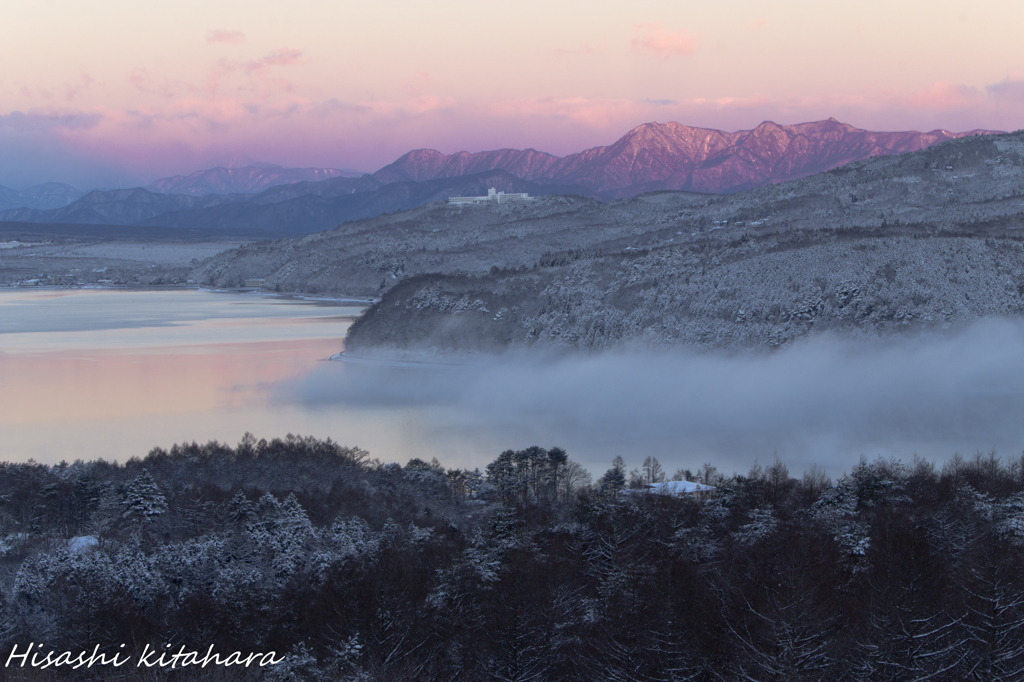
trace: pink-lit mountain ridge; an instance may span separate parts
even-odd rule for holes
[[[459,176],[497,169],[531,182],[581,186],[603,199],[619,198],[657,190],[681,190],[708,193],[731,193],[762,185],[800,178],[875,156],[916,151],[950,139],[998,131],[976,130],[958,133],[941,130],[926,132],[871,132],[831,119],[788,126],[766,121],[752,130],[730,132],[686,126],[675,122],[642,124],[611,145],[560,157],[531,149],[519,150],[506,149],[476,153],[462,152],[450,155],[427,149],[412,151],[373,175],[382,182],[420,181]]]
[[[325,230],[346,222],[409,209],[458,195],[486,193],[487,188],[534,194],[577,194],[608,201],[660,190],[726,194],[808,176],[868,158],[917,151],[952,139],[998,131],[871,132],[832,120],[785,126],[766,121],[752,130],[732,132],[690,127],[675,123],[648,123],[631,130],[614,144],[560,157],[530,149],[448,154],[426,149],[412,151],[371,175],[330,169],[290,169],[245,161],[245,165],[214,169],[158,180],[146,188],[89,192],[71,203],[48,209],[23,207],[0,210],[0,220],[34,223],[155,226],[268,234],[303,234]]]

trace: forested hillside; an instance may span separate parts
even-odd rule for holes
[[[537,447],[498,454],[485,473],[443,469],[439,463],[381,464],[360,450],[306,437],[257,441],[248,435],[238,446],[182,444],[125,463],[7,464],[0,467],[2,548],[0,652],[33,642],[55,651],[154,647],[279,652],[286,661],[263,669],[113,669],[38,671],[4,668],[5,679],[128,679],[486,680],[1020,680],[1024,674],[1024,474],[1019,458],[1006,465],[994,455],[952,459],[939,471],[926,462],[864,461],[834,484],[817,471],[793,479],[782,463],[726,478],[708,464],[696,477],[717,487],[706,497],[677,497],[621,488],[662,478],[655,460],[629,477],[620,459],[593,485],[562,449]]]

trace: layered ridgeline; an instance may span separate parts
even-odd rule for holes
[[[972,320],[983,316],[1024,314],[1024,132],[1007,135],[961,139],[908,155],[858,162],[830,172],[729,197],[712,198],[673,193],[654,194],[608,205],[607,214],[648,211],[651,217],[634,223],[627,243],[593,243],[593,251],[550,253],[528,269],[475,275],[423,275],[398,283],[352,327],[346,347],[353,352],[374,348],[473,350],[533,344],[595,349],[631,342],[702,347],[759,347],[779,345],[810,333],[831,330],[854,335],[881,335]]]
[[[507,192],[527,192],[537,195],[568,193],[608,200],[664,189],[723,194],[813,174],[857,160],[917,150],[954,138],[986,132],[952,133],[947,131],[882,133],[867,131],[831,120],[788,126],[765,122],[753,130],[730,132],[690,127],[675,123],[650,123],[635,128],[613,144],[561,157],[534,150],[503,150],[448,155],[432,150],[415,150],[373,174],[351,177],[353,173],[331,169],[285,169],[266,165],[211,169],[160,180],[145,188],[90,192],[74,201],[44,206],[30,204],[0,212],[0,220],[54,224],[69,223],[205,229],[253,235],[298,235],[329,229],[341,223],[412,208],[453,196],[478,193],[490,185]]]
[[[306,182],[316,182],[338,177],[359,177],[364,174],[357,171],[328,168],[287,168],[271,164],[249,162],[242,166],[219,167],[194,172],[188,175],[179,175],[160,179],[145,187],[151,192],[165,194],[184,194],[192,196],[201,196],[211,194],[255,193],[274,186]]]
[[[253,237],[294,236],[326,230],[345,222],[406,210],[455,196],[485,193],[489,185],[510,192],[543,193],[582,192],[581,188],[556,185],[540,185],[517,178],[501,170],[418,182],[403,181],[384,184],[369,175],[356,178],[338,177],[316,182],[300,182],[275,186],[254,194],[163,194],[140,188],[89,192],[80,199],[59,209],[45,210],[23,208],[0,211],[0,221],[28,223],[106,225],[199,230]]]
[[[246,278],[264,278],[269,289],[383,296],[352,328],[346,346],[351,352],[378,348],[454,350],[493,349],[525,344],[601,348],[633,341],[713,347],[776,346],[813,331],[832,330],[875,335],[996,315],[1024,313],[1024,133],[960,139],[908,155],[871,159],[808,178],[728,196],[662,192],[604,204],[579,197],[546,197],[532,203],[476,206],[435,205],[347,225],[305,239],[256,244],[224,254],[193,273],[196,281],[219,286],[240,285]]]
[[[195,197],[231,194],[253,194],[275,186],[308,182],[316,182],[337,177],[354,178],[361,177],[363,173],[349,170],[309,168],[286,168],[271,164],[248,162],[241,166],[219,167],[197,171],[188,175],[179,175],[158,179],[145,188],[94,191],[86,206],[154,194],[175,194]],[[0,212],[15,209],[32,209],[43,212],[66,207],[88,194],[66,184],[50,182],[18,190],[0,186]],[[23,211],[3,220],[16,220],[17,215],[39,219],[36,222],[59,223],[67,213],[27,213]],[[165,210],[177,210],[173,204],[170,209],[159,206]]]
[[[641,124],[610,146],[598,147],[562,158],[534,150],[503,150],[445,155],[431,149],[411,152],[373,175],[384,182],[404,180],[420,181],[500,169],[522,179],[538,183],[554,183],[584,187],[590,195],[603,199],[623,198],[658,190],[680,190],[707,193],[731,193],[759,186],[812,175],[855,161],[873,157],[916,151],[950,139],[993,132],[978,130],[962,133],[937,130],[926,133],[910,132],[871,132],[831,119],[789,126],[766,121],[754,129],[732,132],[686,126],[675,122]]]
[[[36,185],[19,191],[8,187],[0,186],[0,211],[23,207],[33,209],[53,209],[66,206],[83,196],[82,192],[66,184],[52,182]]]
[[[409,279],[393,289],[352,328],[349,349],[385,346],[405,348],[478,349],[520,344],[553,344],[597,349],[632,340],[662,345],[684,344],[701,347],[777,346],[809,333],[830,330],[871,336],[992,316],[1024,313],[1024,134],[964,139],[905,156],[873,159],[799,181],[757,189],[737,196],[699,201],[688,195],[656,194],[622,203],[646,205],[660,214],[635,229],[630,246],[614,250],[601,245],[596,253],[550,255],[528,271]]]

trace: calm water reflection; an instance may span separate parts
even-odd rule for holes
[[[188,291],[17,291],[0,292],[0,459],[51,462],[81,458],[124,459],[145,454],[151,447],[183,440],[219,439],[234,443],[245,430],[264,433],[269,437],[309,429],[310,435],[329,436],[335,420],[294,419],[297,408],[281,403],[278,387],[309,372],[319,362],[340,350],[347,326],[360,309],[351,303],[295,300],[261,295]]]
[[[483,466],[511,442],[535,437],[514,420],[510,430],[492,428],[492,419],[464,428],[462,409],[428,397],[408,404],[363,399],[375,391],[364,383],[344,401],[310,399],[309,386],[339,387],[361,379],[359,369],[325,360],[342,349],[344,334],[361,308],[345,302],[313,301],[249,294],[190,291],[0,290],[0,460],[23,461],[32,458],[43,463],[101,458],[122,461],[177,442],[218,440],[235,444],[247,430],[267,439],[295,433],[362,447],[384,461],[406,461],[411,457],[439,457],[447,466]],[[400,390],[414,394],[423,377],[405,375],[415,388]]]

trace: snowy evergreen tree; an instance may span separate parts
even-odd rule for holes
[[[168,511],[167,500],[147,470],[133,480],[125,488],[123,499],[124,513],[125,518],[136,520],[146,524],[152,523],[156,518]]]
[[[599,487],[602,492],[606,494],[614,494],[626,486],[625,463],[622,458],[617,456],[613,461],[613,465],[602,477],[599,481]]]

